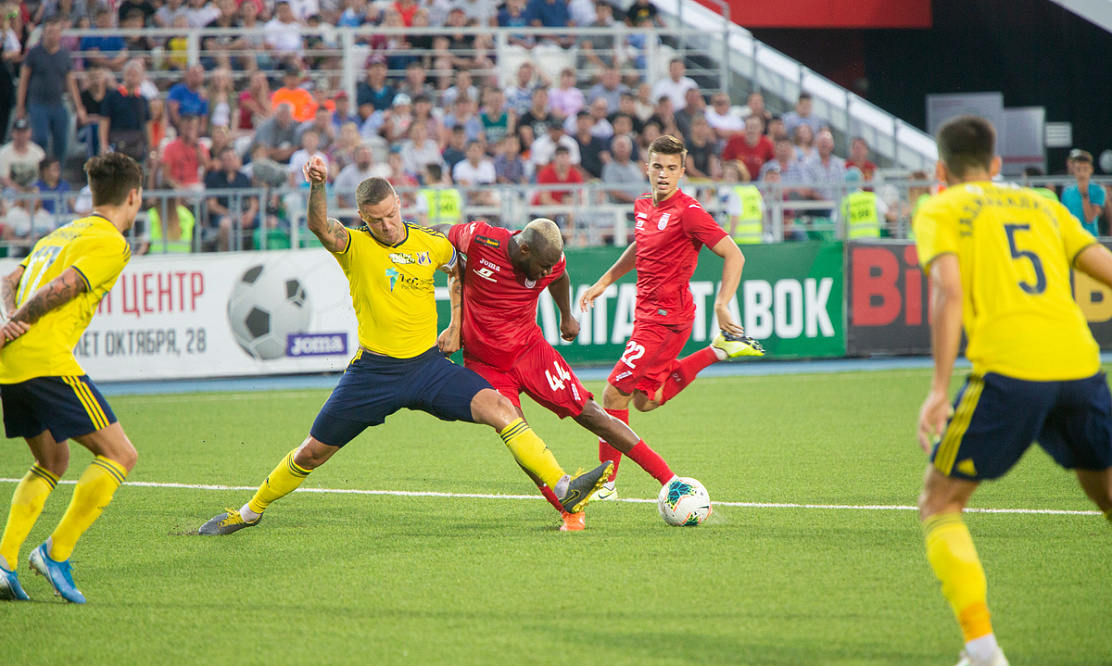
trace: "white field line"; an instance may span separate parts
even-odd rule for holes
[[[300,488],[294,492],[325,494],[393,496],[404,497],[461,498],[503,500],[542,500],[540,495],[514,495],[436,492],[432,491],[403,491],[348,489]],[[879,511],[918,511],[917,507],[908,505],[853,505],[714,501],[715,506],[749,508],[844,510]],[[1099,511],[1007,508],[967,508],[966,512],[994,514],[1030,514],[1095,516],[1102,515]],[[255,491],[258,486],[236,486],[200,484],[165,483],[129,481],[125,485],[132,486],[154,488],[230,491]],[[622,498],[616,501],[630,503],[656,503],[655,499]],[[18,483],[20,479],[0,478],[0,483]],[[59,483],[73,485],[77,481],[62,481]]]

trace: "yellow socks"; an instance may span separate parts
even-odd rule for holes
[[[36,464],[30,469],[17,486],[13,497],[6,527],[0,542],[0,556],[7,562],[2,564],[12,571],[16,569],[19,551],[40,514],[47,498],[57,484],[59,479],[49,471]]]
[[[941,513],[928,518],[923,524],[928,559],[941,584],[942,590],[961,626],[965,642],[993,633],[987,603],[987,581],[969,532],[959,513]]]
[[[298,488],[311,471],[298,466],[294,461],[294,457],[298,449],[294,448],[268,476],[248,504],[250,510],[260,514],[274,501],[292,492]]]
[[[64,561],[69,559],[78,539],[100,515],[110,502],[116,490],[125,480],[128,472],[123,466],[116,462],[101,456],[96,456],[77,482],[71,501],[63,517],[51,537],[50,558],[56,561]]]
[[[541,480],[550,488],[555,488],[558,481],[564,476],[564,472],[544,443],[523,419],[518,418],[505,427],[499,434],[519,464],[528,471]]]

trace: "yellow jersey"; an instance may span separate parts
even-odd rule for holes
[[[1016,185],[979,182],[952,187],[923,203],[913,223],[920,263],[928,273],[933,259],[948,253],[958,256],[963,292],[963,323],[968,342],[966,353],[978,375],[992,372],[1021,380],[1044,381],[1082,379],[1096,374],[1100,368],[1099,350],[1082,312],[1072,296],[1070,269],[1080,251],[1096,242],[1064,206]]]
[[[434,273],[441,265],[452,269],[456,263],[456,254],[452,245],[443,234],[418,225],[405,224],[405,239],[394,245],[386,245],[378,241],[366,228],[348,230],[350,241],[343,252],[333,254],[348,278],[352,300],[358,323],[358,336],[361,345],[370,351],[396,358],[413,358],[435,346],[437,337],[437,317],[434,288]]]
[[[46,313],[24,335],[0,348],[0,384],[12,384],[43,376],[78,376],[86,374],[74,357],[73,350],[92,318],[103,296],[109,292],[131,257],[130,248],[122,233],[107,219],[97,214],[74,221],[54,231],[37,242],[32,251],[20,264],[24,270],[16,290],[15,300],[17,308],[27,302],[35,292],[72,267],[85,284],[86,290],[70,301]]]

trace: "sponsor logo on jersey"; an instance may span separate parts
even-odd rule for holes
[[[500,272],[501,268],[502,267],[484,258],[480,258],[479,263],[484,266],[489,268],[493,271]]]
[[[670,212],[662,214],[658,223],[658,230],[664,230],[667,224],[670,217]]]
[[[632,371],[622,371],[624,372],[618,374],[615,378],[615,381],[619,381],[623,379],[632,375]]]
[[[495,239],[481,235],[477,235],[475,238],[475,241],[481,244],[491,247],[500,247],[500,242]]]
[[[422,280],[418,278],[406,275],[393,268],[386,269],[385,274],[390,280],[390,291],[393,292],[396,286],[403,289],[421,289]],[[428,280],[429,284],[433,281]]]
[[[497,282],[497,280],[494,276],[494,271],[484,266],[485,267],[477,267],[473,272],[479,277],[485,279],[492,282]]]
[[[348,355],[347,333],[325,333],[323,334],[292,334],[287,336],[286,357],[337,355]]]
[[[666,309],[657,309],[657,314],[661,316],[667,316],[668,312]]]
[[[413,256],[403,253],[390,253],[389,257],[392,263],[396,264],[405,265],[414,264],[415,260]]]

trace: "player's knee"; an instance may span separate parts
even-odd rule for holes
[[[57,477],[63,476],[68,469],[70,452],[68,447],[63,443],[49,451],[37,453],[35,457],[37,464],[53,474]]]
[[[633,399],[634,408],[641,412],[645,412],[652,411],[661,405],[657,402],[656,402],[643,393],[639,392],[635,392]]]
[[[613,385],[608,383],[603,391],[602,399],[602,406],[606,409],[623,409],[627,407],[630,400],[631,396],[623,393]]]
[[[117,463],[122,466],[129,472],[134,468],[138,458],[137,452],[118,422],[89,436],[76,439],[96,455],[102,456]]]
[[[112,446],[108,447],[100,454],[124,467],[129,473],[135,467],[138,457],[137,451],[125,436],[122,441],[114,442]]]
[[[309,470],[315,469],[326,462],[338,449],[338,447],[333,447],[323,443],[310,436],[303,443],[294,455],[294,463],[303,468]]]
[[[138,451],[128,442],[126,447],[122,452],[122,458],[124,459],[117,461],[129,472],[134,468],[138,460]]]
[[[477,422],[492,426],[499,431],[519,417],[512,402],[500,393],[493,389],[483,389],[476,394],[472,401],[472,415]]]

